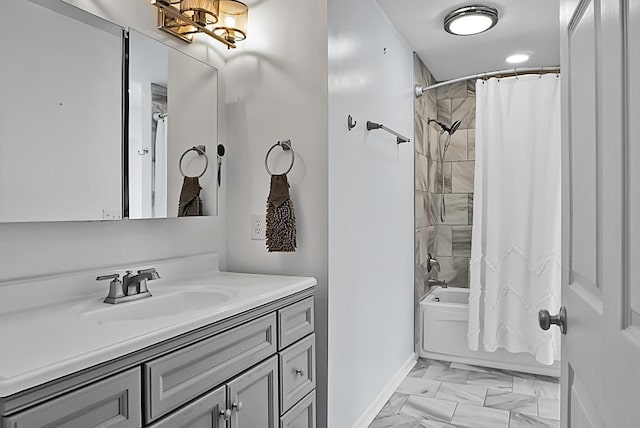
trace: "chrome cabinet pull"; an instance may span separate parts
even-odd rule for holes
[[[305,370],[301,368],[299,369],[295,369],[295,374],[299,375],[300,376],[304,376],[305,372]]]
[[[243,406],[243,402],[240,401],[232,404],[232,407],[237,413],[238,411],[239,413]]]
[[[230,419],[231,417],[231,410],[229,409],[223,409],[222,411],[221,409],[219,414],[222,419],[226,421]]]

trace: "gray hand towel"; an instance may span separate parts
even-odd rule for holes
[[[198,177],[184,177],[179,200],[178,213],[178,217],[189,216],[203,216],[203,211],[202,202],[199,195],[201,189],[199,182]]]
[[[286,174],[271,176],[270,191],[267,202],[266,227],[265,233],[266,237],[266,245],[269,252],[294,252],[297,246],[296,237],[295,213],[293,203],[290,198],[289,187]]]

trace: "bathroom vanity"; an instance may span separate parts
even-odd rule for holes
[[[94,278],[105,270],[0,285],[0,339],[4,349],[0,354],[0,412],[3,428],[68,427],[201,427],[256,428],[315,427],[315,352],[313,278],[242,274],[218,272],[216,255],[206,255],[155,263],[160,279],[148,283],[152,297],[116,305],[103,303],[106,292]]]

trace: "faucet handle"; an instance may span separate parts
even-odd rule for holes
[[[434,267],[438,271],[440,271],[440,265],[437,259],[434,258],[431,253],[428,253],[427,266],[427,271],[430,272]]]
[[[111,274],[109,275],[105,275],[99,276],[95,279],[99,281],[104,280],[111,280],[109,288],[109,292],[107,298],[103,301],[106,303],[116,303],[118,299],[119,299],[125,296],[122,283],[119,278],[120,274]]]
[[[118,280],[118,279],[120,275],[116,273],[117,274],[103,275],[99,276],[95,279],[98,281],[107,280]]]
[[[160,277],[160,276],[156,270],[156,268],[149,268],[145,269],[139,270],[136,272],[139,274],[148,274],[150,280],[157,279],[161,278]]]

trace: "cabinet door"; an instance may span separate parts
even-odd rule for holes
[[[225,419],[226,405],[226,388],[223,386],[200,398],[188,405],[149,427],[150,428],[225,428],[228,414]]]
[[[46,427],[67,428],[74,428],[78,427],[87,428],[95,427],[106,428],[137,428],[141,427],[140,384],[140,368],[135,368],[96,383],[9,417],[5,418],[3,428],[42,428]]]
[[[278,361],[276,355],[263,363],[246,372],[227,384],[229,401],[232,411],[230,428],[278,428]]]

